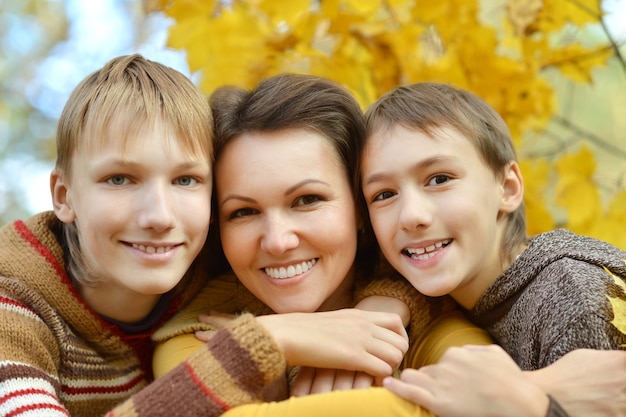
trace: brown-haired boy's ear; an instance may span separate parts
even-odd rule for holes
[[[500,206],[500,212],[509,213],[513,212],[522,204],[524,195],[524,186],[520,168],[517,162],[512,161],[505,169],[501,181],[502,192]]]
[[[68,194],[68,188],[64,182],[62,173],[63,172],[56,168],[52,172],[50,178],[50,187],[54,212],[59,219],[60,220],[65,223],[71,223],[75,218],[75,214],[72,208],[70,196]]]

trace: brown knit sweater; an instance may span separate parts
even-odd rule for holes
[[[180,288],[155,324],[141,333],[129,334],[101,318],[84,303],[65,273],[63,248],[58,243],[59,224],[53,213],[42,213],[23,222],[17,221],[0,229],[0,389],[0,415],[16,415],[29,410],[32,416],[100,416],[110,411],[110,416],[216,416],[233,406],[257,400],[265,384],[285,372],[285,360],[270,336],[248,315],[241,316],[225,329],[218,332],[210,342],[169,374],[152,383],[150,366],[152,351],[151,334],[157,326],[172,315],[176,309],[187,304],[203,283],[204,278],[199,275]]]
[[[626,253],[607,243],[560,229],[533,237],[528,247],[515,261],[487,290],[470,313],[470,318],[489,331],[492,336],[513,358],[523,370],[534,370],[549,365],[568,352],[580,348],[603,349],[625,349],[626,337],[611,322],[614,316],[609,297],[626,299],[626,295],[604,268],[626,281]]]

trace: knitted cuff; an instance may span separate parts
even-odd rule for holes
[[[567,413],[554,398],[550,395],[548,395],[549,401],[549,407],[547,412],[546,417],[570,417]]]
[[[229,327],[231,335],[238,343],[241,348],[248,352],[258,367],[260,372],[265,376],[265,383],[272,381],[285,373],[286,369],[286,360],[283,353],[278,346],[269,332],[261,325],[256,320],[252,315],[246,313],[237,318]]]

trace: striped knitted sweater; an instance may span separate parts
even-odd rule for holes
[[[0,397],[0,415],[9,416],[98,416],[109,412],[109,416],[217,416],[232,406],[256,400],[265,384],[285,372],[285,360],[270,336],[248,315],[241,316],[186,361],[167,375],[153,383],[149,366],[152,352],[151,331],[130,336],[116,326],[106,322],[84,303],[65,272],[63,250],[58,241],[60,226],[53,213],[41,213],[23,222],[19,220],[0,229]],[[170,317],[176,309],[186,304],[202,285],[203,277],[197,276],[190,280],[175,296],[159,323]]]
[[[626,281],[626,253],[607,243],[560,229],[534,237],[527,248],[482,296],[470,314],[471,319],[488,330],[494,339],[509,353],[522,369],[533,370],[547,366],[568,352],[580,348],[605,349],[625,349],[626,337],[611,323],[614,317],[613,309],[608,297],[626,299],[626,294],[606,270]]]

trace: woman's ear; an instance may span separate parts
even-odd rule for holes
[[[59,220],[65,223],[69,223],[73,222],[75,218],[75,214],[73,209],[68,187],[63,178],[63,171],[55,167],[50,176],[50,188],[54,212]]]
[[[517,162],[513,161],[512,160],[504,170],[501,181],[502,192],[500,206],[500,212],[507,213],[513,212],[522,204],[524,195],[524,188],[523,179],[520,168]]]

